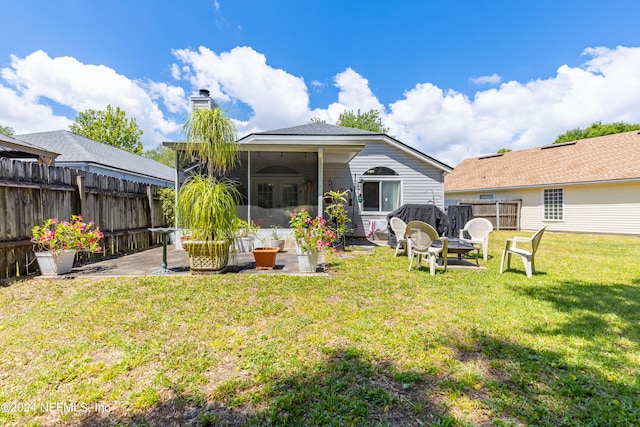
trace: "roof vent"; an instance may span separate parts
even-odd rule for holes
[[[570,141],[566,142],[547,145],[540,147],[541,149],[542,150],[560,147],[575,145],[578,141]]]
[[[478,158],[479,160],[491,158],[500,157],[504,155],[504,153],[495,153],[497,154],[493,154],[482,156]]]
[[[210,91],[206,89],[200,89],[199,91],[199,95],[203,97],[209,97],[210,95]]]

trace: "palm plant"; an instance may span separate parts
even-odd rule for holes
[[[183,127],[183,133],[186,143],[183,155],[190,159],[196,158],[200,165],[200,172],[189,177],[179,190],[176,211],[181,226],[191,231],[192,239],[204,243],[204,252],[214,257],[225,257],[224,262],[217,264],[222,268],[226,263],[229,247],[233,240],[237,217],[236,208],[240,195],[233,181],[224,176],[237,164],[238,156],[235,125],[222,111],[219,106],[210,109],[197,109],[192,112]],[[204,255],[201,243],[198,250],[200,255]]]

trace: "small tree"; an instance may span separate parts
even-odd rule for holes
[[[176,194],[174,188],[167,187],[159,190],[159,194],[163,215],[170,227],[175,227],[175,204]]]
[[[325,208],[325,212],[329,215],[329,226],[336,235],[337,237],[337,245],[343,249],[345,248],[344,236],[353,230],[348,225],[351,221],[346,208],[348,190],[341,191],[339,190],[334,191],[329,191],[324,194],[325,198],[330,200],[332,202]]]
[[[7,136],[13,136],[14,134],[14,130],[12,127],[0,125],[0,134],[3,134]]]
[[[146,157],[173,168],[175,165],[175,152],[171,149],[162,145],[158,145],[155,149],[149,149],[144,151],[143,156]]]
[[[593,123],[587,128],[583,130],[578,128],[570,130],[559,136],[554,142],[554,144],[578,140],[626,132],[640,129],[640,124],[630,124],[623,122],[616,122],[609,124],[603,124],[599,121]]]
[[[359,109],[356,114],[352,111],[346,111],[340,114],[339,118],[336,124],[340,126],[366,130],[378,133],[388,133],[389,129],[383,126],[379,111],[372,109],[365,113],[360,113]]]
[[[117,147],[136,154],[142,154],[143,145],[140,138],[143,132],[138,126],[134,118],[128,119],[124,110],[117,107],[114,109],[111,105],[107,105],[106,110],[97,110],[89,109],[79,113],[74,122],[69,127],[73,133],[104,143]]]

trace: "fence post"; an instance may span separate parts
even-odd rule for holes
[[[85,188],[84,177],[80,175],[76,175],[76,182],[79,196],[80,204],[80,214],[84,219],[86,216],[86,211],[85,213],[86,205],[86,197]]]
[[[146,190],[148,200],[149,204],[149,211],[150,219],[148,223],[151,224],[151,228],[154,228],[155,226],[154,220],[155,216],[155,208],[153,198],[153,190],[151,185],[147,185]]]

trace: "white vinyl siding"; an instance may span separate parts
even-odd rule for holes
[[[543,206],[541,194],[541,188],[524,189],[495,192],[496,199],[522,199],[521,222],[521,230],[533,231],[547,224],[549,231],[612,234],[621,234],[640,235],[640,182],[631,182],[573,185],[564,185],[563,190],[564,205],[563,210],[563,221],[543,221]],[[477,198],[480,192],[467,192],[448,195],[448,198],[454,198],[459,200]]]
[[[324,180],[323,187],[324,191],[329,191],[328,182],[331,179],[333,189],[353,189],[352,205],[348,207],[349,213],[353,218],[356,227],[355,236],[365,236],[370,220],[375,219],[386,219],[387,212],[360,212],[357,199],[361,188],[358,180],[394,179],[401,182],[400,204],[424,204],[433,203],[441,209],[444,209],[444,190],[442,170],[435,167],[385,142],[368,142],[364,150],[351,160],[349,164],[334,164],[324,163]],[[375,166],[384,166],[393,170],[399,175],[394,177],[375,176],[363,177],[364,172]]]

